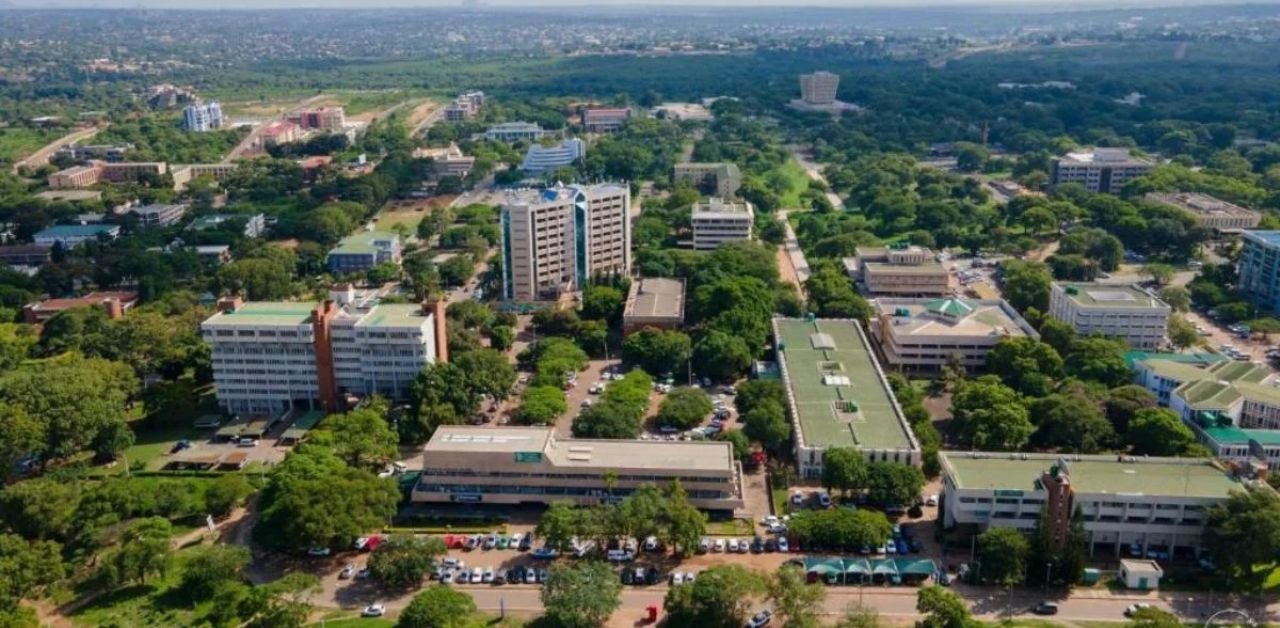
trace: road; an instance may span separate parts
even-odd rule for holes
[[[223,163],[234,161],[241,158],[246,153],[253,149],[260,131],[270,122],[287,117],[290,114],[299,111],[308,107],[314,103],[331,98],[328,94],[320,94],[305,99],[298,103],[293,109],[278,117],[258,125],[234,148],[229,152],[227,156],[223,159]]]
[[[435,124],[443,119],[444,113],[446,107],[442,103],[414,127],[409,137],[415,137],[419,135],[424,134]]]
[[[825,186],[829,185],[825,178],[821,173],[822,165],[817,163],[813,159],[811,150],[800,145],[792,144],[786,147],[806,172],[810,179],[821,183]],[[836,209],[846,209],[842,199],[835,192],[827,191],[826,197]]]
[[[100,127],[96,126],[76,130],[44,146],[25,158],[15,163],[12,170],[16,172],[23,166],[35,169],[47,165],[57,150],[66,145],[83,141],[92,138],[108,125],[104,125]]]

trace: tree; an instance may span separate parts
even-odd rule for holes
[[[1031,548],[1025,536],[1014,528],[992,526],[977,537],[977,554],[981,567],[981,575],[983,579],[998,583],[1004,586],[1011,586],[1021,583],[1025,577],[1026,562]]]
[[[437,537],[421,537],[410,534],[398,534],[386,538],[373,552],[368,562],[371,575],[386,586],[403,589],[419,586],[428,573],[435,568],[437,559],[448,552],[442,540]]]
[[[1130,371],[1123,358],[1128,346],[1123,340],[1107,338],[1099,335],[1093,335],[1083,338],[1078,338],[1072,343],[1065,362],[1065,370],[1068,375],[1087,381],[1099,382],[1108,387],[1116,387],[1128,383],[1131,376]]]
[[[1006,260],[1001,264],[1002,280],[1005,296],[1009,303],[1020,311],[1033,307],[1042,312],[1048,310],[1050,290],[1052,276],[1047,266],[1042,263],[1017,260]]]
[[[540,519],[535,531],[538,536],[544,539],[547,546],[562,552],[569,550],[572,538],[576,535],[579,518],[574,506],[571,502],[555,502],[545,511]]]
[[[413,383],[410,390],[409,412],[397,424],[401,441],[405,443],[424,443],[438,426],[459,424],[476,411],[480,402],[479,394],[463,369],[454,363],[434,363],[426,366]]]
[[[1183,455],[1197,442],[1194,434],[1173,411],[1163,408],[1144,408],[1135,412],[1126,435],[1126,442],[1131,446],[1133,454],[1157,456],[1174,456]]]
[[[173,532],[171,522],[159,517],[151,517],[132,521],[121,535],[119,547],[108,557],[104,560],[100,574],[101,582],[112,587],[127,583],[145,583],[148,576],[155,574],[163,574],[167,568],[170,556],[170,538]]]
[[[1001,381],[1021,394],[1031,396],[1043,396],[1050,391],[1054,379],[1062,375],[1063,361],[1058,352],[1049,345],[1030,337],[1004,338],[987,353],[986,364],[988,372],[999,377]]]
[[[966,603],[959,595],[948,589],[938,586],[928,586],[918,590],[916,610],[926,616],[918,624],[923,628],[971,628],[977,624],[972,617]]]
[[[692,387],[679,387],[669,393],[661,404],[658,415],[658,421],[660,425],[668,425],[684,430],[697,426],[712,412],[713,408],[710,397],[700,388]]]
[[[668,624],[672,626],[698,626],[702,628],[738,628],[745,623],[753,598],[768,591],[766,581],[761,575],[738,565],[718,565],[702,571],[693,584],[671,587],[668,591],[664,602]]]
[[[1147,408],[1154,408],[1158,405],[1155,396],[1144,387],[1139,385],[1127,385],[1112,389],[1107,393],[1107,397],[1104,401],[1104,408],[1106,416],[1117,434],[1127,434],[1131,421],[1138,411]]]
[[[853,448],[836,448],[828,448],[823,454],[822,485],[830,491],[839,491],[846,494],[852,491],[859,491],[867,487],[869,479],[869,464],[861,450]]]
[[[547,615],[554,625],[569,628],[590,628],[602,625],[620,605],[621,584],[610,565],[596,561],[586,561],[569,565],[559,565],[553,566],[540,594]]]
[[[892,534],[892,526],[882,512],[870,510],[853,510],[845,508],[802,511],[793,516],[789,529],[792,534],[817,547],[854,550],[864,547],[881,547]]]
[[[745,464],[751,459],[751,450],[750,441],[743,431],[739,430],[725,430],[716,435],[716,441],[727,442],[732,444],[734,452],[734,457]]]
[[[1159,286],[1165,286],[1171,281],[1176,273],[1176,271],[1171,265],[1162,263],[1148,263],[1143,266],[1141,273]]]
[[[773,609],[785,626],[794,628],[818,626],[818,617],[822,610],[821,605],[826,593],[824,586],[818,583],[807,583],[803,569],[789,565],[782,565],[768,581],[768,597],[773,603]]]
[[[749,370],[755,355],[751,345],[741,336],[717,329],[713,329],[694,345],[693,359],[695,368],[698,373],[719,381],[733,380]]]
[[[973,380],[963,382],[957,387],[953,397],[952,408],[955,419],[955,430],[964,442],[979,450],[1014,451],[1026,444],[1034,430],[1027,409],[1018,398],[1017,393],[992,376],[986,376]]]
[[[605,320],[612,323],[620,320],[626,300],[626,295],[616,287],[605,285],[589,285],[583,293],[581,312],[584,319]]]
[[[209,515],[220,518],[229,514],[245,500],[250,495],[255,492],[255,488],[249,482],[243,474],[228,474],[209,483],[204,491],[205,505]]]
[[[0,481],[6,480],[19,471],[21,462],[43,449],[47,438],[47,425],[20,407],[4,406],[0,408]]]
[[[515,332],[512,326],[498,325],[489,329],[490,348],[495,350],[504,352],[509,350],[513,347],[515,338]]]
[[[0,490],[0,515],[7,528],[28,539],[64,539],[70,537],[81,498],[81,490],[72,482],[63,483],[48,477],[41,477],[15,483]]]
[[[14,534],[0,534],[0,613],[14,611],[20,601],[38,588],[62,579],[65,574],[60,545],[52,541],[33,541]]]
[[[573,435],[577,438],[612,439],[634,439],[641,433],[641,418],[634,408],[626,406],[616,401],[605,399],[596,403],[574,418],[571,428]]]
[[[552,423],[567,411],[567,401],[563,390],[555,386],[534,386],[527,389],[522,397],[522,403],[516,412],[517,419],[524,424],[535,425],[547,425]]]
[[[766,450],[776,455],[785,450],[787,444],[791,438],[791,426],[786,419],[785,412],[780,404],[772,399],[766,399],[742,417],[744,433],[753,440],[760,442]]]
[[[474,263],[468,253],[460,253],[440,264],[437,268],[442,284],[447,287],[461,286],[469,281],[474,271]]]
[[[924,484],[924,477],[919,469],[909,465],[891,462],[872,462],[868,468],[868,497],[872,502],[886,506],[896,505],[901,506],[909,506],[915,504],[919,498]]]
[[[197,548],[185,562],[179,588],[185,597],[192,603],[198,603],[212,598],[218,589],[228,583],[239,582],[243,577],[243,571],[250,561],[250,553],[247,547],[227,545],[214,545]]]
[[[386,411],[386,403],[379,402],[350,412],[326,417],[312,437],[320,436],[324,443],[332,446],[336,454],[344,460],[348,466],[359,468],[379,468],[396,458],[398,451],[397,446],[398,438],[383,416]]]
[[[1037,428],[1031,439],[1038,447],[1072,453],[1097,453],[1111,446],[1115,436],[1112,425],[1102,414],[1097,403],[1081,394],[1073,393],[1056,393],[1032,402],[1028,408],[1030,416],[1035,417]]]
[[[126,430],[127,404],[138,390],[138,381],[129,366],[107,360],[70,355],[64,358],[43,362],[39,369],[19,369],[0,376],[0,407],[12,407],[40,420],[44,425],[45,443],[41,449],[27,454],[43,454],[44,459],[60,459],[89,448],[114,425]],[[108,449],[120,441],[110,439],[98,442]]]
[[[706,532],[706,515],[688,501],[687,493],[677,479],[664,490],[665,506],[660,522],[663,529],[663,539],[676,548],[676,552],[686,556],[693,552]]]
[[[401,614],[396,624],[396,628],[466,628],[471,625],[477,607],[471,595],[448,586],[434,585],[417,594]]]
[[[786,393],[781,381],[777,380],[753,379],[737,385],[734,401],[738,414],[744,416],[767,401],[773,401],[779,409],[786,405]]]
[[[1180,315],[1170,315],[1167,324],[1167,335],[1171,344],[1176,348],[1180,350],[1184,350],[1201,344],[1201,337],[1195,326]]]
[[[1191,303],[1191,296],[1187,289],[1181,286],[1169,286],[1161,289],[1158,294],[1159,298],[1166,303],[1176,312],[1185,312],[1189,311]]]
[[[1275,563],[1280,552],[1280,497],[1264,487],[1233,491],[1226,501],[1207,508],[1205,545],[1219,571],[1232,581],[1242,580],[1256,588]],[[1267,566],[1262,570],[1255,570],[1255,566]]]
[[[1148,607],[1136,610],[1127,625],[1131,628],[1179,628],[1185,625],[1182,619],[1172,612],[1152,607]]]
[[[293,269],[277,260],[260,258],[249,258],[237,260],[223,266],[218,273],[218,283],[226,291],[245,296],[247,300],[260,301],[283,300],[291,294],[293,289],[292,281]]]
[[[516,380],[515,366],[510,363],[505,355],[493,349],[480,349],[463,353],[452,360],[464,374],[469,382],[472,390],[479,394],[486,395],[493,399],[501,400],[508,398]]]
[[[668,370],[679,370],[682,366],[687,365],[693,354],[692,342],[689,336],[683,332],[675,330],[662,330],[654,328],[644,328],[627,336],[622,345],[623,358],[639,366],[648,372],[659,373]]]

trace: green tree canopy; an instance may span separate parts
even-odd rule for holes
[[[476,606],[472,596],[462,591],[443,585],[434,585],[417,594],[401,614],[396,624],[396,628],[468,628],[473,622]]]
[[[712,412],[713,408],[710,397],[702,389],[694,387],[680,387],[671,391],[661,403],[658,415],[658,424],[671,426],[681,429],[687,429],[697,426]]]
[[[621,604],[621,584],[612,567],[605,563],[596,561],[585,561],[568,565],[560,564],[553,566],[541,593],[542,600],[547,617],[557,626],[568,628],[594,628],[602,625]]]

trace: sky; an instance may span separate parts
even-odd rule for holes
[[[455,7],[466,4],[488,7],[522,7],[529,8],[555,6],[625,7],[630,6],[728,7],[743,6],[768,7],[791,7],[799,10],[805,7],[976,7],[987,6],[1020,7],[1039,10],[1048,8],[1058,10],[1134,7],[1196,6],[1228,4],[1242,4],[1245,0],[796,0],[497,0],[224,0],[212,5],[176,4],[169,0],[0,0],[0,7],[37,8],[90,7],[107,8],[188,9],[199,8],[222,9],[316,7],[353,9],[391,7]],[[1277,0],[1268,0],[1257,4],[1271,4]]]

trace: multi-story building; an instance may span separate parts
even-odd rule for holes
[[[119,236],[121,228],[117,225],[97,224],[90,224],[86,225],[56,225],[38,232],[32,237],[36,245],[51,246],[58,244],[66,248],[71,248],[81,243],[89,241],[98,241],[102,239],[112,240]]]
[[[364,271],[386,262],[399,264],[402,257],[402,246],[399,235],[390,232],[370,231],[364,231],[342,239],[337,246],[327,254],[326,264],[331,273],[344,274]]]
[[[444,305],[356,303],[351,297],[351,289],[338,289],[333,298],[322,303],[268,302],[244,303],[235,298],[222,301],[218,312],[202,323],[202,335],[211,348],[217,402],[230,413],[276,414],[291,408],[338,410],[344,407],[343,396],[380,394],[392,399],[404,399],[414,378],[426,364],[447,361]]]
[[[465,178],[470,174],[475,162],[474,157],[464,155],[457,145],[451,143],[449,147],[439,148],[416,148],[413,154],[417,158],[428,158],[432,160],[432,177],[437,180],[443,177],[450,176]]]
[[[549,133],[535,123],[518,121],[498,124],[490,127],[486,130],[483,136],[486,140],[509,143],[519,141],[536,142]]]
[[[1064,183],[1079,183],[1091,192],[1118,193],[1127,182],[1145,175],[1154,167],[1154,163],[1150,160],[1133,156],[1127,148],[1097,148],[1090,151],[1071,152],[1054,160],[1051,178],[1051,184],[1056,185]]]
[[[164,162],[123,162],[113,163],[93,162],[100,170],[100,180],[111,183],[128,183],[137,182],[147,177],[155,177],[164,175],[168,173],[168,165]]]
[[[839,75],[824,71],[819,71],[814,73],[800,75],[799,79],[801,92],[801,100],[807,104],[814,105],[831,105],[835,103],[840,79]]]
[[[581,123],[586,133],[612,133],[621,129],[631,117],[632,111],[628,108],[586,108],[581,115]]]
[[[235,163],[221,163],[175,165],[169,170],[176,190],[184,190],[192,180],[202,177],[208,177],[217,182],[221,183],[234,174],[239,166]]]
[[[554,300],[565,292],[581,289],[592,277],[617,275],[626,276],[630,271],[630,190],[626,184],[602,184],[589,186],[562,186],[541,191],[524,190],[511,193],[503,204],[501,216],[503,267],[503,297],[508,300],[527,301]]]
[[[90,187],[100,182],[101,168],[96,165],[78,165],[50,174],[47,179],[48,186],[53,189],[73,189]]]
[[[1212,461],[1200,458],[1156,458],[1109,455],[1089,456],[1024,453],[942,452],[939,456],[943,471],[943,528],[969,527],[976,533],[993,526],[1010,527],[1029,533],[1046,513],[1054,542],[1063,543],[1077,507],[1082,513],[1088,556],[1134,556],[1191,559],[1199,558],[1208,509],[1225,501],[1231,492],[1245,487],[1241,481]]]
[[[689,180],[704,193],[727,199],[734,197],[741,185],[741,176],[740,171],[736,164],[727,162],[710,163],[686,162],[675,164],[673,171],[673,179],[677,181],[682,180]]]
[[[802,478],[821,478],[824,452],[831,447],[853,447],[861,450],[870,461],[889,461],[918,466],[921,462],[920,447],[858,322],[851,319],[792,319],[774,318],[773,326],[777,358],[786,392],[788,412],[793,425],[795,456]]]
[[[1080,334],[1100,333],[1121,338],[1137,349],[1156,349],[1164,342],[1171,308],[1153,294],[1135,285],[1053,282],[1051,290],[1049,315],[1069,324]]]
[[[244,228],[242,232],[245,237],[252,238],[261,237],[266,230],[265,215],[257,212],[257,214],[212,214],[198,217],[194,219],[189,228],[197,231],[217,228],[226,223],[233,223],[239,221],[244,221]]]
[[[198,245],[190,248],[200,257],[200,259],[213,265],[220,265],[228,263],[232,260],[231,250],[229,245]]]
[[[130,212],[138,217],[138,226],[145,229],[172,226],[181,220],[185,215],[188,208],[186,204],[154,204],[131,208]]]
[[[567,138],[554,145],[546,146],[539,144],[534,144],[529,147],[522,163],[521,169],[528,175],[536,176],[561,167],[570,166],[586,156],[586,143],[578,138]]]
[[[728,242],[751,240],[754,223],[754,212],[749,202],[729,202],[719,198],[713,198],[693,204],[691,220],[694,250],[713,250]]]
[[[38,267],[51,260],[52,250],[49,245],[12,245],[0,246],[0,263],[13,267]]]
[[[985,367],[987,353],[1002,339],[1024,337],[1039,338],[1038,332],[1005,300],[925,299],[879,298],[872,301],[876,319],[870,327],[873,338],[877,341],[882,359],[887,368],[914,373],[933,373],[939,371],[952,360],[957,359],[968,369],[975,370]]]
[[[93,292],[81,297],[54,299],[48,299],[26,305],[23,309],[23,320],[29,324],[43,324],[61,312],[73,309],[97,307],[103,309],[111,320],[123,317],[126,312],[138,303],[138,293],[123,291],[106,291],[104,292]]]
[[[623,330],[626,335],[647,327],[663,329],[679,329],[683,324],[685,289],[683,279],[654,277],[634,279],[631,283],[623,314]]]
[[[296,123],[286,120],[278,120],[268,124],[258,131],[255,143],[260,147],[265,148],[269,146],[294,142],[301,138],[303,131]]]
[[[1244,231],[1242,238],[1242,248],[1238,264],[1238,287],[1257,308],[1273,313],[1280,312],[1280,231],[1266,230]]]
[[[343,106],[323,107],[295,112],[287,116],[286,120],[295,124],[303,130],[317,130],[335,133],[342,133],[345,129],[345,112]]]
[[[920,297],[942,297],[950,293],[950,274],[930,249],[916,246],[892,246],[888,247],[858,247],[856,257],[843,259],[843,263],[852,280],[860,286],[863,294]]]
[[[1198,226],[1221,233],[1238,233],[1244,230],[1257,228],[1261,218],[1261,213],[1200,193],[1149,193],[1144,197],[1149,201],[1177,208],[1192,216]]]
[[[183,110],[183,128],[188,131],[197,132],[204,132],[223,128],[223,116],[219,102],[212,102],[205,104],[190,104]]]
[[[691,504],[703,510],[732,512],[743,507],[742,473],[729,443],[712,441],[697,442],[626,440],[595,440],[561,439],[551,427],[505,427],[496,429],[461,426],[441,426],[424,448],[423,470],[410,496],[415,503],[549,504],[566,500],[582,506],[616,503],[645,485],[663,487],[678,479]]]
[[[124,161],[127,152],[133,149],[135,145],[126,143],[117,145],[86,145],[72,144],[58,149],[55,154],[56,158],[80,162],[80,161],[99,160],[110,162],[117,162]]]
[[[471,91],[458,96],[454,101],[447,106],[444,112],[445,120],[453,122],[471,119],[483,106],[485,102],[485,94],[481,91]]]

